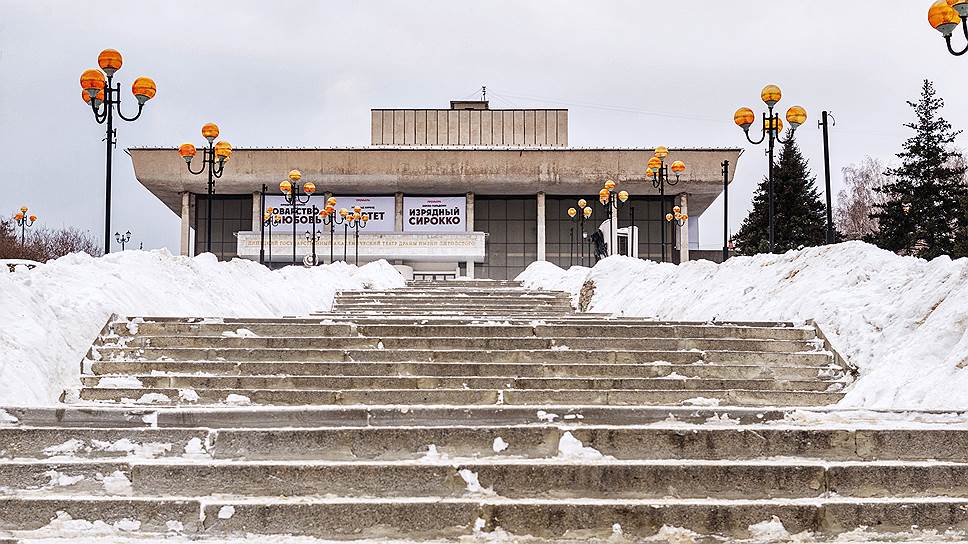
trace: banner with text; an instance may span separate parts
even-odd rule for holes
[[[364,228],[370,232],[394,232],[394,220],[395,198],[391,196],[371,197],[337,196],[336,209],[345,208],[352,211],[354,207],[358,206],[362,208],[362,213],[369,214],[369,220]],[[317,213],[325,207],[325,197],[321,194],[312,197],[308,203],[299,205],[295,215],[299,224],[310,226],[314,215],[317,223],[317,229],[321,229],[321,218]],[[266,195],[266,207],[274,207],[282,218],[283,225],[292,225],[292,207],[285,202],[285,197],[278,195]]]
[[[467,231],[465,210],[466,206],[466,198],[462,196],[458,197],[405,197],[403,215],[404,231],[415,232],[463,232]]]

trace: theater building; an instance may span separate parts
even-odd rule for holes
[[[312,252],[311,227],[327,196],[336,196],[338,208],[359,205],[371,219],[356,237],[342,225],[336,226],[331,239],[330,227],[318,222],[317,261],[342,260],[345,248],[350,263],[358,250],[360,262],[384,258],[421,278],[464,276],[499,279],[513,278],[534,260],[546,260],[562,266],[578,264],[584,251],[586,265],[593,262],[590,236],[599,229],[619,253],[680,263],[698,249],[698,219],[723,190],[722,161],[729,160],[733,172],[742,149],[671,149],[667,164],[680,159],[689,167],[676,186],[666,185],[664,198],[644,174],[654,148],[570,148],[567,109],[490,109],[487,101],[453,101],[448,109],[371,109],[371,143],[367,147],[236,149],[217,183],[212,205],[212,250],[220,259],[243,258],[264,260],[273,267],[292,263],[294,238],[299,263]],[[188,256],[206,251],[206,177],[190,175],[175,148],[129,148],[137,180],[181,218],[181,253]],[[302,180],[315,182],[318,192],[311,202],[294,210],[285,204],[277,186],[293,168],[302,171]],[[607,178],[631,195],[611,220],[596,196]],[[587,199],[594,212],[583,225],[566,213],[581,198]],[[266,207],[276,207],[283,224],[272,227],[270,247],[262,217]],[[664,220],[674,206],[680,206],[690,219],[682,224]]]

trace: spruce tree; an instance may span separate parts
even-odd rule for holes
[[[774,167],[774,250],[778,253],[807,246],[822,245],[825,241],[826,220],[825,207],[807,163],[791,134],[788,142],[782,145],[778,161]],[[745,255],[769,252],[769,195],[769,180],[767,176],[760,184],[753,197],[753,208],[733,238],[738,253]]]
[[[904,125],[916,133],[906,140],[897,156],[901,159],[901,165],[885,172],[892,180],[878,188],[884,197],[883,202],[875,207],[870,216],[878,222],[879,228],[866,239],[882,248],[901,254],[932,258],[942,255],[968,256],[968,240],[963,239],[968,233],[968,189],[965,182],[966,163],[960,152],[951,146],[959,134],[939,113],[944,104],[929,80],[924,80],[921,97],[918,102],[907,102],[915,111],[915,121]]]

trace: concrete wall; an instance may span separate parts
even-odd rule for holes
[[[371,113],[371,145],[416,146],[515,146],[566,147],[568,143],[568,111],[560,109],[520,110],[484,110],[406,109],[373,109]]]

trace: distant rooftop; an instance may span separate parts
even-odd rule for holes
[[[457,146],[536,147],[568,147],[568,109],[505,109],[491,110],[487,100],[455,100],[450,102],[450,109],[371,109],[371,146]]]

